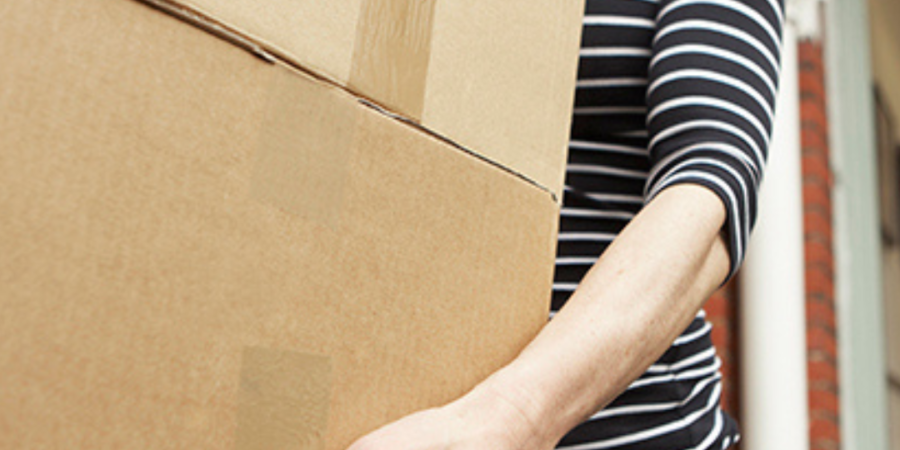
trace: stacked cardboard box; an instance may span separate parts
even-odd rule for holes
[[[581,1],[539,0],[513,5],[471,0],[147,0],[11,0],[0,8],[0,245],[0,448],[133,448],[342,449],[361,434],[409,412],[451,400],[514,357],[546,320],[582,7]]]

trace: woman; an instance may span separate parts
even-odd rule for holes
[[[721,378],[701,306],[711,293],[734,275],[740,265],[756,215],[756,198],[766,159],[775,106],[783,22],[783,0],[587,0],[579,75],[560,236],[552,320],[516,359],[455,402],[406,417],[357,441],[350,450],[502,449],[726,449],[740,438],[736,423],[720,409]]]

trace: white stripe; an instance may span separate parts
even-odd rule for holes
[[[650,385],[682,381],[704,377],[717,372],[721,367],[721,362],[717,356],[712,365],[684,371],[680,372],[661,375],[652,377],[640,378],[633,382],[629,386],[626,390],[632,390],[644,387]]]
[[[673,341],[672,346],[680,346],[694,341],[701,338],[708,333],[711,329],[712,325],[708,322],[704,322],[704,325],[699,329],[691,333],[680,336]]]
[[[597,261],[598,257],[560,257],[556,259],[555,263],[557,266],[564,265],[593,265]]]
[[[746,143],[753,151],[756,158],[755,164],[760,167],[764,167],[765,163],[765,157],[758,145],[752,138],[739,128],[729,123],[717,120],[692,120],[694,121],[683,122],[664,129],[658,133],[650,142],[648,147],[652,149],[658,141],[668,138],[671,135],[679,132],[696,128],[710,127],[731,133]]]
[[[577,81],[577,88],[615,87],[626,86],[646,86],[647,82],[647,78],[623,77],[612,77],[608,78],[582,79]]]
[[[646,373],[663,373],[676,371],[695,364],[699,361],[705,360],[715,356],[715,348],[710,347],[689,357],[683,359],[671,364],[652,364],[646,371]]]
[[[649,153],[646,148],[609,143],[590,142],[579,140],[571,140],[569,144],[570,147],[582,150],[608,151],[626,154],[645,156]]]
[[[768,2],[770,6],[776,15],[779,24],[783,24],[785,20],[783,14],[783,12],[780,6],[776,4],[775,0],[768,0]]]
[[[598,193],[590,192],[580,192],[580,194],[597,201],[603,201],[623,203],[640,204],[644,204],[644,198],[640,196],[617,194]],[[568,186],[564,187],[566,191],[574,192],[575,191]]]
[[[656,54],[651,61],[649,65],[650,68],[663,59],[686,53],[697,53],[711,55],[722,59],[731,61],[744,67],[755,74],[759,79],[765,83],[773,100],[777,95],[777,89],[774,82],[770,77],[760,66],[750,59],[734,52],[707,45],[697,44],[680,44],[666,49]]]
[[[568,217],[581,217],[602,218],[625,219],[630,219],[634,217],[633,213],[622,211],[597,210],[589,209],[585,209],[566,207],[561,208],[561,215]]]
[[[683,148],[671,153],[661,160],[656,163],[651,171],[648,175],[648,181],[652,183],[660,171],[666,168],[673,160],[678,159],[687,154],[695,151],[708,150],[715,150],[719,152],[724,153],[734,158],[743,164],[752,177],[751,181],[755,190],[759,183],[760,171],[761,169],[757,167],[753,160],[742,151],[731,145],[726,143],[711,141],[702,142]]]
[[[634,27],[652,29],[655,27],[655,21],[638,17],[633,17],[614,15],[585,15],[583,22],[584,25],[589,26],[613,26]]]
[[[580,51],[580,57],[620,57],[624,56],[635,57],[649,57],[651,53],[650,49],[639,47],[593,47],[591,48],[582,48]]]
[[[602,410],[591,416],[589,420],[595,420],[624,415],[657,412],[672,410],[685,405],[691,401],[711,383],[721,380],[721,375],[717,373],[696,383],[691,392],[684,398],[678,401],[659,403],[650,403],[609,408]]]
[[[693,412],[680,419],[659,426],[634,433],[604,440],[590,442],[578,445],[557,447],[557,450],[598,450],[605,449],[651,439],[657,437],[685,428],[691,425],[717,406],[718,402],[719,393],[721,389],[721,385],[716,385],[707,404],[701,409]]]
[[[648,87],[647,94],[648,96],[657,88],[663,84],[679,80],[692,78],[709,80],[723,84],[741,91],[753,98],[765,112],[769,120],[772,121],[773,114],[773,108],[763,96],[754,88],[740,79],[709,70],[699,69],[683,69],[669,72],[658,78]]]
[[[553,283],[552,289],[555,291],[562,291],[573,292],[577,289],[578,283]]]
[[[719,408],[715,413],[714,425],[703,441],[700,442],[697,446],[690,450],[705,450],[709,448],[718,437],[723,427],[723,419],[722,412]]]
[[[621,114],[642,114],[646,113],[647,108],[640,106],[635,107],[633,106],[612,106],[608,107],[574,107],[574,114],[579,115],[598,115]]]
[[[658,114],[667,110],[693,106],[704,106],[722,109],[742,118],[756,129],[760,137],[768,147],[770,141],[770,137],[765,127],[756,116],[751,113],[744,108],[734,103],[714,97],[698,96],[684,96],[665,101],[656,106],[648,115],[646,119],[648,123]]]
[[[716,32],[742,41],[754,48],[768,61],[771,67],[776,74],[780,72],[780,65],[772,52],[757,39],[748,33],[734,27],[715,22],[699,19],[691,19],[677,22],[664,27],[658,31],[654,38],[654,45],[660,39],[668,34],[680,31],[689,31],[704,30]]]
[[[617,235],[612,233],[592,232],[560,232],[558,238],[559,241],[612,241]]]
[[[780,50],[781,46],[781,40],[777,33],[772,26],[760,13],[744,4],[731,0],[676,0],[668,5],[659,12],[657,16],[657,21],[661,21],[664,16],[673,10],[686,6],[706,3],[737,11],[758,24],[768,35],[775,48]]]
[[[567,173],[592,174],[598,174],[616,176],[639,179],[645,179],[647,176],[647,172],[641,171],[622,169],[607,166],[580,164],[569,164],[566,168]]]

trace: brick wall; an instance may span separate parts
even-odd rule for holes
[[[807,362],[809,389],[810,438],[811,450],[836,450],[840,448],[839,416],[839,398],[836,314],[834,291],[834,265],[831,197],[833,178],[829,162],[828,125],[822,42],[811,40],[800,40],[798,50],[800,77],[800,107],[803,187],[807,340]]]

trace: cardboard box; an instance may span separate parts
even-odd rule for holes
[[[296,46],[273,52],[261,33],[310,16],[255,16],[256,10],[226,10],[241,2],[208,3],[223,8],[221,20],[174,4],[148,5],[131,0],[17,0],[0,5],[0,111],[0,406],[0,448],[131,448],[342,449],[361,434],[412,411],[452,400],[515,356],[547,319],[555,246],[558,188],[565,152],[564,142],[529,152],[521,166],[490,153],[501,146],[471,144],[470,135],[490,142],[489,132],[468,134],[428,122],[431,105],[510,131],[517,116],[505,116],[438,96],[425,101],[422,118],[408,117],[339,82],[341,74],[324,76],[310,61],[332,64]],[[573,89],[577,42],[557,48],[573,60],[559,67],[555,82]],[[548,136],[567,131],[570,95],[552,107],[561,116],[541,125]],[[347,2],[266,2],[263,12],[274,5],[328,12]],[[564,33],[568,11],[542,13]],[[449,32],[439,29],[444,1],[434,6],[433,37]],[[441,66],[432,48],[428,87]],[[491,14],[471,20],[503,19],[487,6],[473,9]],[[257,28],[243,30],[245,18],[258,18]],[[531,175],[536,166],[559,180]],[[330,16],[336,26],[359,21]]]

